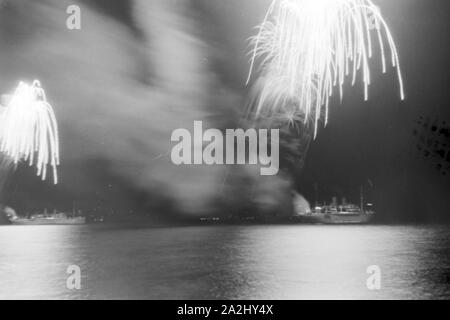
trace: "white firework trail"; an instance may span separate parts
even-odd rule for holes
[[[333,93],[333,89],[337,87],[342,101],[344,84],[351,75],[352,86],[356,83],[359,70],[364,86],[364,96],[367,101],[371,76],[369,62],[373,54],[374,41],[378,43],[381,54],[382,73],[387,71],[386,44],[390,51],[391,64],[397,71],[401,99],[404,100],[404,90],[397,49],[390,30],[379,10],[371,0],[273,0],[259,29],[258,34],[251,39],[254,45],[247,85],[258,60],[260,64],[258,70],[263,80],[251,102],[258,115],[263,109],[279,111],[281,105],[293,103],[303,116],[304,121],[312,120],[314,125],[314,137],[316,137],[319,120],[324,116],[326,125],[328,121],[329,100]]]
[[[39,81],[35,80],[31,85],[21,81],[5,107],[1,108],[0,121],[0,152],[11,158],[16,165],[21,161],[28,161],[30,166],[36,165],[37,169],[37,175],[42,177],[42,181],[46,179],[48,165],[52,165],[53,171],[54,184],[58,183],[57,168],[59,164],[59,143],[57,123],[52,106],[47,101],[46,96]]]

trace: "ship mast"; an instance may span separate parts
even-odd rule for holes
[[[363,185],[361,185],[360,188],[360,208],[362,213],[364,213],[364,204]]]
[[[315,207],[318,207],[319,203],[318,196],[318,185],[317,181],[314,185],[315,195]]]

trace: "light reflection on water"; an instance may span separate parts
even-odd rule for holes
[[[381,226],[215,226],[139,229],[124,229],[102,226],[0,226],[0,298],[67,299],[71,298],[92,299],[288,299],[409,299],[450,298],[450,228],[440,227]],[[74,264],[80,266],[82,272],[81,291],[71,291],[66,288],[66,267]],[[371,291],[366,288],[367,268],[371,265],[378,265],[382,272],[381,291]]]

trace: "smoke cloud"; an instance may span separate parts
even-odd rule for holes
[[[19,80],[40,80],[54,109],[59,122],[61,141],[61,165],[59,169],[60,184],[46,195],[81,203],[90,201],[124,205],[143,210],[161,206],[190,214],[201,215],[214,212],[221,201],[230,203],[245,201],[233,196],[240,191],[233,185],[243,178],[255,182],[255,169],[236,170],[225,166],[175,166],[170,162],[171,132],[178,128],[191,128],[194,120],[202,120],[205,126],[221,128],[232,125],[237,126],[238,111],[243,104],[243,94],[225,85],[215,71],[211,61],[215,61],[220,50],[204,38],[188,1],[142,0],[127,2],[129,6],[128,18],[120,18],[107,13],[86,2],[78,2],[81,8],[82,30],[70,30],[66,29],[67,7],[73,2],[51,0],[43,2],[16,0],[2,2],[0,13],[0,40],[2,47],[0,58],[0,87],[3,92],[11,91]],[[273,178],[244,193],[253,198],[258,189],[267,190],[270,183],[283,184],[283,179]],[[16,198],[31,186],[36,187],[38,182],[23,183],[15,194]],[[264,197],[264,202],[277,203],[273,196]]]

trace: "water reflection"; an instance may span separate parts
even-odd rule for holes
[[[107,299],[245,299],[343,299],[450,298],[450,290],[448,278],[450,267],[450,229],[441,227],[401,227],[367,226],[338,227],[328,226],[236,226],[130,229],[84,226],[7,226],[0,229],[0,298],[28,298],[51,299],[60,298]],[[72,292],[66,288],[66,267],[72,264],[80,265],[82,272],[82,290]],[[378,265],[382,271],[382,286],[380,291],[371,291],[366,288],[367,267],[371,265]]]
[[[68,265],[80,263],[76,254],[80,228],[41,226],[37,227],[16,226],[12,227],[0,227],[0,299],[15,299],[64,298],[69,295],[66,286],[66,270]]]

